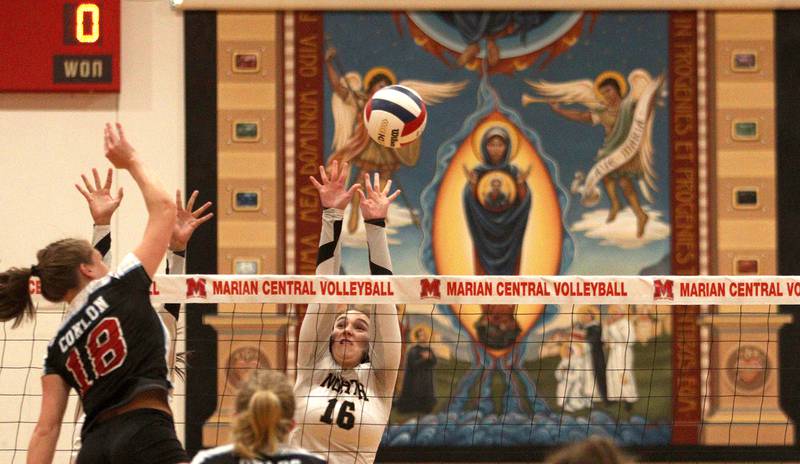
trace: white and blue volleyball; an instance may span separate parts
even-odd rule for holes
[[[368,135],[377,143],[388,148],[398,148],[414,141],[420,137],[426,125],[427,113],[425,104],[419,94],[412,89],[401,85],[391,85],[378,90],[366,104],[364,112],[364,120]]]

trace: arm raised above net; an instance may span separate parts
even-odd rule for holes
[[[298,367],[312,367],[318,359],[318,353],[323,353],[328,351],[329,336],[336,316],[336,309],[334,305],[309,304],[300,328],[298,348]],[[316,275],[334,275],[338,274],[341,250],[340,237],[344,212],[340,209],[328,208],[323,211],[322,220],[322,226],[317,261]]]
[[[401,337],[396,306],[383,304],[374,306],[370,318],[373,322],[371,326],[374,331],[372,338],[373,342],[370,354],[370,363],[375,374],[384,384],[393,387],[397,377],[397,370],[400,364],[401,354]],[[365,225],[369,252],[370,269],[371,275],[393,275],[392,266],[385,229],[385,219],[367,220]]]
[[[385,223],[390,204],[400,195],[399,189],[390,195],[392,181],[388,180],[382,188],[379,174],[377,172],[371,180],[367,173],[364,177],[364,191],[359,191],[362,200],[359,205],[364,218],[368,246],[370,271],[372,275],[392,275],[392,264],[386,234]],[[370,356],[370,363],[374,373],[384,386],[394,388],[401,355],[401,338],[396,305],[374,305],[371,316],[372,342]]]
[[[331,163],[330,177],[323,166],[319,166],[320,182],[309,176],[310,183],[317,189],[323,209],[321,230],[317,261],[316,275],[335,275],[339,273],[341,249],[340,239],[344,209],[360,185],[355,184],[349,189],[345,186],[349,168],[347,163],[343,163],[340,170],[337,160]],[[336,309],[334,305],[322,305],[313,304],[308,306],[300,330],[298,348],[298,367],[310,368],[321,359],[319,354],[328,352],[329,335],[333,326]]]

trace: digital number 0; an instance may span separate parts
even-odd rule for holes
[[[100,10],[97,4],[84,3],[77,6],[75,17],[76,25],[75,32],[76,40],[81,43],[93,43],[97,42],[100,36]],[[88,26],[84,20],[86,15],[91,16],[91,22]]]

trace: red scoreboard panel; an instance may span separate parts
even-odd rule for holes
[[[120,92],[120,0],[0,0],[2,4],[0,15],[0,92]]]

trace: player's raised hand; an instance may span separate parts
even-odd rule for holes
[[[392,181],[388,180],[382,191],[380,188],[380,177],[379,173],[374,173],[374,182],[372,182],[368,173],[364,174],[364,186],[367,193],[359,190],[361,197],[360,208],[362,216],[365,220],[382,219],[387,217],[389,205],[400,195],[401,191],[397,190],[390,195]]]
[[[127,140],[125,136],[121,123],[116,123],[115,127],[107,123],[104,130],[105,154],[106,158],[118,169],[129,169],[133,163],[139,160],[135,150]]]
[[[116,196],[111,192],[112,186],[113,172],[110,167],[107,172],[105,183],[102,183],[97,169],[92,169],[94,183],[93,185],[85,175],[81,175],[85,188],[76,183],[75,187],[85,198],[89,207],[91,215],[95,225],[108,225],[114,212],[117,210],[123,197],[123,188],[119,188]]]
[[[186,248],[191,237],[196,229],[201,225],[209,220],[213,217],[213,213],[203,214],[208,208],[212,206],[212,202],[208,201],[195,210],[193,210],[195,201],[200,193],[195,189],[184,207],[183,203],[181,189],[176,191],[176,203],[177,207],[176,220],[170,240],[169,249],[173,251],[184,251]]]
[[[355,183],[348,189],[345,185],[349,172],[349,166],[347,162],[343,163],[340,170],[337,161],[333,161],[330,168],[330,177],[323,166],[319,167],[321,183],[313,177],[309,177],[310,181],[318,191],[320,198],[321,204],[323,208],[331,208],[344,209],[350,201],[356,190],[360,190],[360,184]]]

